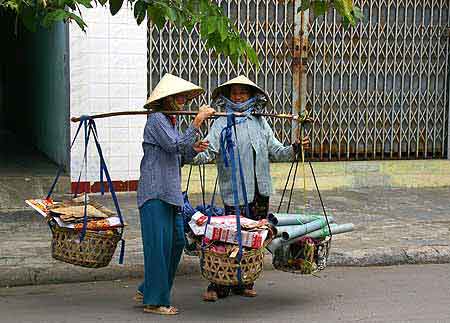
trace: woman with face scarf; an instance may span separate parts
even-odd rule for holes
[[[191,161],[196,154],[207,148],[207,144],[196,141],[198,130],[204,120],[214,114],[215,110],[207,106],[202,106],[195,118],[184,134],[180,134],[175,126],[175,116],[168,116],[157,112],[149,115],[144,131],[143,140],[144,155],[140,167],[140,176],[137,195],[144,253],[144,281],[139,287],[135,300],[144,304],[144,312],[169,315],[177,314],[179,310],[171,305],[170,295],[174,277],[184,246],[184,235],[183,218],[178,212],[183,203],[181,188],[181,173],[180,168],[183,163]],[[167,73],[155,88],[147,102],[146,106],[155,110],[180,110],[190,100],[203,93],[203,89],[189,82]]]
[[[298,141],[289,146],[284,146],[276,138],[266,119],[262,117],[251,115],[251,113],[263,110],[268,102],[268,95],[255,84],[244,76],[239,76],[218,87],[212,94],[213,101],[211,105],[215,108],[220,108],[229,112],[243,112],[249,115],[244,120],[236,119],[236,138],[233,129],[233,143],[239,147],[240,159],[242,164],[250,214],[246,214],[242,189],[238,184],[239,206],[242,216],[257,220],[267,217],[269,205],[269,198],[272,192],[272,184],[270,172],[270,161],[291,161],[301,149],[309,146],[309,138],[304,138],[302,144]],[[231,167],[226,167],[220,142],[222,129],[227,126],[227,117],[219,117],[213,124],[205,140],[209,145],[205,152],[198,154],[192,163],[199,164],[216,161],[220,191],[224,204],[226,214],[236,214],[233,197],[231,173]],[[210,284],[207,291],[203,296],[204,301],[215,301],[220,297],[226,297],[229,293],[229,288],[215,284]],[[257,295],[252,284],[239,288],[234,288],[232,292],[247,297],[253,297]]]

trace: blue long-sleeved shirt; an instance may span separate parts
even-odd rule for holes
[[[144,130],[143,141],[143,145],[144,155],[141,161],[140,168],[140,176],[137,193],[137,199],[138,207],[141,207],[148,199],[160,199],[170,204],[174,205],[183,206],[183,201],[181,187],[181,175],[180,168],[183,163],[190,163],[196,154],[193,147],[199,132],[192,125],[181,135],[164,114],[160,113],[152,113],[148,119]]]
[[[252,202],[255,192],[255,185],[257,185],[260,194],[264,196],[270,196],[272,192],[272,182],[270,172],[270,161],[286,161],[294,159],[294,151],[292,146],[285,146],[277,140],[272,130],[264,117],[259,117],[250,115],[246,121],[236,125],[237,139],[244,176],[248,200]],[[220,134],[222,130],[227,124],[227,117],[219,117],[213,124],[206,138],[209,140],[209,148],[204,152],[197,154],[193,160],[193,164],[199,164],[206,163],[216,160],[220,191],[224,203],[228,205],[234,205],[231,176],[231,167],[225,167],[220,146]],[[239,204],[243,206],[244,202],[240,183],[238,184],[239,198]],[[236,166],[238,165],[237,158],[237,150],[235,149]],[[233,128],[233,141],[236,141]]]

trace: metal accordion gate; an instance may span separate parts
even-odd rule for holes
[[[209,95],[216,86],[240,74],[246,75],[267,91],[272,103],[267,112],[292,113],[307,110],[315,120],[306,130],[312,140],[312,158],[318,160],[342,160],[440,158],[448,157],[449,74],[450,4],[449,0],[354,0],[362,8],[365,18],[358,26],[344,30],[333,10],[325,17],[312,18],[308,12],[296,14],[300,1],[252,0],[223,0],[218,2],[229,18],[236,22],[237,28],[256,50],[260,61],[259,68],[244,62],[236,65],[206,49],[196,28],[189,32],[167,24],[160,31],[149,23],[148,30],[148,92],[152,89],[166,72],[178,75],[205,88],[208,93],[194,102],[193,107],[210,101]],[[297,132],[291,122],[275,119],[269,120],[279,140],[288,145]],[[180,123],[183,129],[189,120],[183,118]]]
[[[331,12],[325,17],[320,17],[311,22],[309,29],[309,54],[307,66],[307,108],[311,110],[316,121],[309,133],[313,139],[313,155],[316,159],[327,160],[425,158],[442,158],[447,156],[448,132],[449,86],[449,43],[450,21],[448,0],[356,0],[356,4],[362,8],[365,18],[357,27],[345,30],[337,25],[336,14]]]

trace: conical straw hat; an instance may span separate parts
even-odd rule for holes
[[[234,78],[219,86],[214,90],[212,94],[212,98],[215,99],[218,95],[223,94],[223,91],[228,87],[234,84],[238,84],[250,86],[251,87],[262,94],[265,95],[266,98],[269,102],[269,97],[266,92],[249,79],[246,77],[242,75],[238,76],[239,77]]]
[[[182,93],[186,93],[188,100],[191,100],[205,92],[202,88],[192,83],[181,78],[168,73],[166,73],[156,86],[150,95],[144,107],[148,109],[158,106],[163,98],[173,95]]]

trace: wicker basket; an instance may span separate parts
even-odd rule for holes
[[[52,253],[52,257],[57,260],[84,267],[93,268],[99,268],[107,266],[110,262],[113,256],[117,246],[117,244],[121,239],[121,235],[112,230],[110,234],[106,235],[91,231],[87,231],[83,241],[79,242],[79,233],[74,230],[70,229],[61,228],[57,226],[51,226],[52,230],[52,240],[51,245]]]
[[[327,238],[316,244],[314,254],[314,260],[315,270],[309,273],[306,273],[291,266],[287,263],[289,252],[289,246],[285,246],[277,249],[273,256],[273,261],[272,263],[275,269],[286,272],[297,274],[312,274],[323,270],[327,267],[328,257],[329,257],[330,243],[331,239]]]
[[[235,258],[231,258],[226,254],[219,254],[207,249],[204,252],[202,274],[202,276],[210,282],[225,286],[237,286],[239,282],[237,275],[238,262]],[[241,280],[243,284],[250,284],[257,280],[260,276],[263,270],[264,248],[257,249],[245,250],[244,249],[240,265],[241,269]]]

